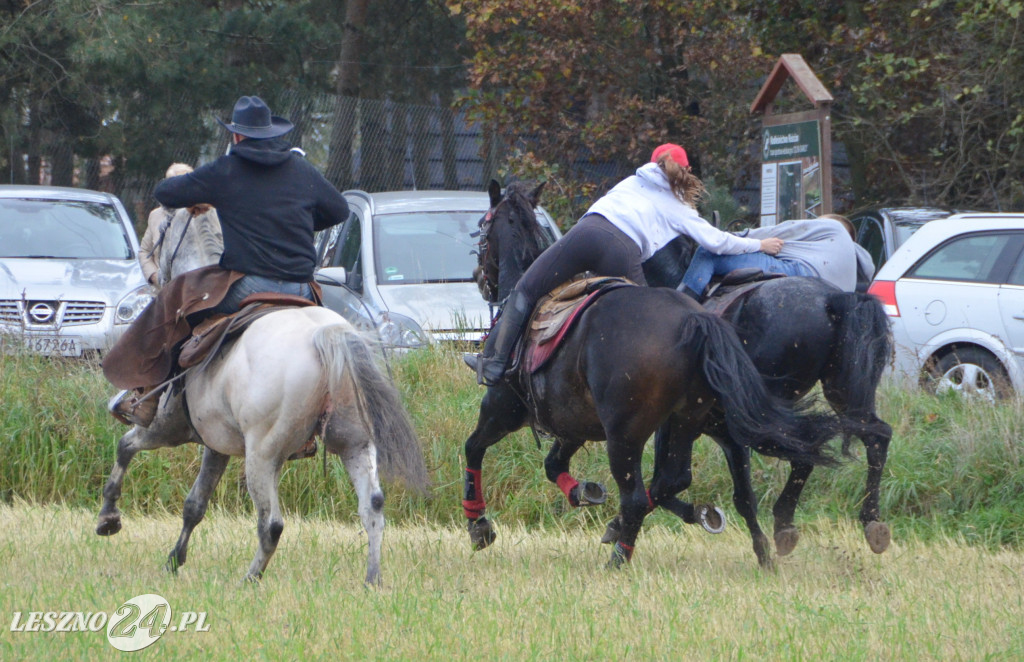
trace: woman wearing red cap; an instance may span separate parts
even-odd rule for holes
[[[700,217],[695,207],[704,190],[703,184],[691,171],[685,150],[676,144],[664,144],[653,151],[652,159],[594,203],[572,229],[539,256],[519,281],[503,307],[500,319],[488,342],[480,355],[467,357],[467,363],[476,368],[482,384],[493,385],[503,377],[509,356],[537,300],[558,285],[585,271],[601,276],[621,276],[646,286],[641,264],[659,249],[680,234],[685,234],[716,255],[762,252],[772,255],[778,253],[783,242],[777,238],[755,239],[739,237],[719,230]]]

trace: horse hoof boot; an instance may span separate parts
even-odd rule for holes
[[[588,481],[584,481],[572,489],[573,499],[578,507],[592,506],[604,504],[607,499],[607,493],[605,487],[599,483]]]
[[[607,524],[605,532],[600,541],[603,544],[610,544],[618,542],[618,541],[621,536],[621,524],[619,519],[617,516]]]
[[[496,540],[496,534],[493,530],[489,521],[485,517],[481,517],[468,523],[468,529],[470,536],[472,546],[475,551],[481,550],[487,547]]]
[[[718,507],[704,504],[698,507],[698,517],[702,526],[708,533],[715,534],[720,534],[725,530],[726,524],[726,518],[724,512]]]

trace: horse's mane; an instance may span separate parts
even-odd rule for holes
[[[537,203],[531,196],[535,189],[531,184],[521,181],[517,181],[508,185],[504,198],[518,210],[518,214],[508,215],[511,245],[516,262],[521,271],[525,271],[546,247],[547,238],[541,225],[537,219],[534,208]],[[515,223],[516,217],[521,222]]]

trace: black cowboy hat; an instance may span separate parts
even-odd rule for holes
[[[226,122],[218,118],[218,122],[230,131],[251,138],[271,138],[283,135],[294,128],[292,123],[286,119],[271,115],[270,109],[262,99],[257,96],[241,96],[235,104],[230,122]]]

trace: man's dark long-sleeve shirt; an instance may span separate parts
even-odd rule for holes
[[[167,207],[178,208],[207,203],[216,208],[223,230],[224,250],[220,262],[221,268],[293,282],[312,281],[316,261],[314,233],[347,220],[350,209],[342,195],[309,162],[291,150],[286,140],[278,138],[262,140],[247,139],[232,147],[230,153],[185,175],[165,179],[153,190],[156,199]]]

